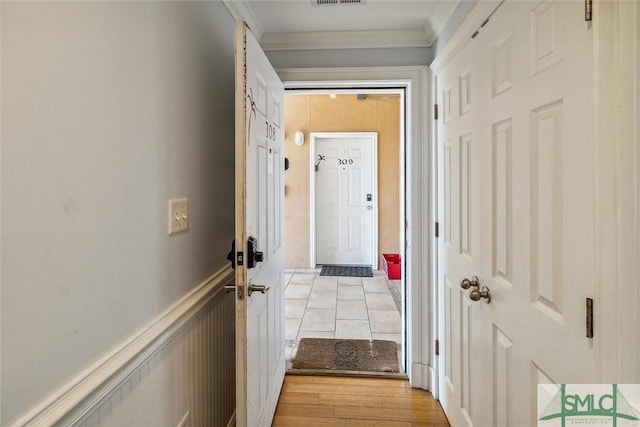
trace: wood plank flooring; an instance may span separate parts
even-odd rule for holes
[[[411,388],[407,380],[351,377],[286,375],[272,426],[276,427],[281,426],[293,427],[298,426],[339,426],[404,427],[421,426],[450,427],[441,407],[429,392]]]

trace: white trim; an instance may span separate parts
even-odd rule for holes
[[[428,72],[428,68],[424,66],[390,66],[386,67],[361,67],[317,68],[293,68],[277,69],[278,74],[284,83],[286,89],[311,88],[317,89],[326,88],[332,88],[387,87],[406,87],[409,82],[418,82],[424,73]]]
[[[3,252],[2,247],[2,243],[3,239],[0,237],[0,302],[2,301],[2,290],[4,289],[2,285],[2,277],[5,275],[1,273],[4,271],[2,265],[2,256]],[[2,172],[3,167],[4,163],[2,160],[3,145],[7,143],[2,139],[2,132],[4,127],[0,125],[0,177],[4,176]],[[2,208],[2,195],[5,191],[0,191],[0,230],[4,229],[2,228],[2,212],[5,212]],[[0,367],[3,366],[2,361],[2,343],[0,339]],[[0,55],[0,76],[2,73],[2,59],[2,55]],[[0,22],[2,22],[2,11],[3,7],[0,7]],[[0,117],[4,117],[2,114],[2,103],[0,103]],[[2,331],[2,317],[0,314],[0,331]],[[0,31],[0,46],[3,46],[2,39],[2,35]],[[2,85],[0,82],[0,95],[2,92]],[[2,396],[0,392],[0,401]],[[0,308],[2,306],[0,303]]]
[[[411,374],[410,376],[422,383],[429,384],[430,378],[429,376],[432,370],[430,366],[424,364],[418,363],[413,363],[411,366]]]
[[[594,340],[596,344],[596,366],[601,375],[598,381],[602,383],[616,382],[622,379],[629,382],[638,381],[640,377],[639,363],[640,337],[637,327],[640,317],[637,306],[640,301],[637,279],[640,272],[638,238],[640,234],[640,198],[638,157],[640,150],[638,130],[640,101],[640,56],[638,49],[638,31],[640,27],[640,6],[637,2],[615,1],[594,2],[593,36],[594,40],[594,92],[595,178],[595,271],[596,278],[595,305],[596,330]]]
[[[340,49],[387,48],[429,47],[433,41],[433,34],[430,38],[424,30],[384,30],[382,31],[346,31],[312,32],[264,33],[260,41],[263,50],[268,51],[307,50]]]
[[[440,286],[439,277],[440,262],[439,253],[439,243],[438,239],[434,238],[431,248],[432,252],[433,266],[431,278],[433,284],[432,291],[432,297],[438,307],[438,313],[432,326],[432,332],[434,339],[438,340],[440,345],[444,344],[444,330],[440,330],[444,325],[445,304],[441,300],[445,295]],[[433,120],[434,126],[432,127],[431,142],[431,171],[432,183],[431,187],[432,195],[431,200],[432,204],[431,217],[434,228],[437,221],[439,226],[443,219],[439,217],[440,197],[440,172],[438,167],[439,163],[438,136],[438,127],[436,121]],[[443,349],[440,349],[440,354],[436,355],[434,346],[432,356],[436,362],[433,364],[434,374],[432,378],[431,389],[434,398],[440,400],[439,376],[442,360],[438,357],[443,353]],[[436,105],[438,97],[438,77],[433,75],[431,81],[431,93],[432,97],[431,105]]]
[[[372,232],[371,265],[374,271],[378,269],[378,250],[379,246],[378,241],[379,236],[378,229],[378,211],[379,207],[378,188],[378,136],[377,132],[310,132],[310,164],[309,173],[310,191],[309,193],[310,205],[310,268],[315,268],[317,264],[316,255],[316,236],[317,232],[316,225],[317,214],[316,209],[316,183],[315,164],[317,144],[317,139],[328,138],[357,138],[364,139],[371,141],[372,163],[372,182],[373,192],[372,203],[375,208],[373,209]]]
[[[407,106],[408,100],[407,88],[406,87],[401,90],[400,117],[400,132],[399,175],[398,183],[399,197],[399,212],[398,235],[402,236],[401,243],[399,250],[402,262],[401,267],[401,316],[402,320],[401,331],[401,359],[402,369],[406,372],[408,368],[407,350],[408,348],[407,307],[407,289],[406,285],[407,281],[406,268],[407,270],[406,257],[407,224],[406,189],[406,176],[408,172],[406,165],[406,147],[408,139],[407,130],[407,117],[411,108]]]
[[[406,92],[406,133],[405,154],[406,206],[405,248],[401,249],[403,257],[403,275],[406,285],[406,299],[408,303],[405,308],[406,328],[406,352],[407,372],[412,386],[427,389],[433,380],[422,375],[414,376],[410,368],[415,363],[432,366],[433,338],[431,328],[437,316],[437,306],[431,298],[431,273],[433,266],[431,251],[433,240],[431,224],[425,218],[432,219],[428,194],[431,187],[430,167],[431,163],[429,143],[430,109],[429,85],[430,73],[426,66],[405,66],[401,67],[362,67],[340,68],[284,69],[277,70],[287,89],[381,88],[404,88]]]
[[[472,35],[481,27],[484,22],[502,2],[495,0],[489,0],[485,1],[479,1],[466,18],[449,41],[438,54],[434,61],[429,65],[434,76],[438,74],[457,54],[471,39]]]
[[[259,41],[264,34],[264,30],[251,9],[245,1],[222,0],[223,4],[227,7],[233,18],[237,21],[242,21],[246,22],[255,38]]]
[[[236,20],[243,20],[249,23],[264,50],[301,50],[334,49],[392,48],[431,47],[436,39],[441,29],[454,12],[456,7],[456,2],[450,2],[439,8],[435,15],[439,15],[442,24],[434,28],[428,23],[423,29],[401,30],[396,29],[390,30],[332,31],[304,32],[264,32],[264,28],[260,25],[247,0],[222,0],[230,11]],[[444,7],[445,14],[440,13]],[[480,0],[484,1],[495,1],[493,0]]]
[[[316,269],[316,225],[315,227],[316,218],[315,175],[315,169],[316,145],[315,136],[312,132],[310,135],[309,160],[309,219],[309,269]]]
[[[233,274],[232,267],[228,266],[221,269],[153,319],[114,349],[97,361],[13,423],[14,426],[35,426],[54,425],[63,419],[74,419],[70,424],[81,420],[95,409],[116,390],[126,382],[130,375],[138,370],[170,341],[169,340],[213,298],[223,289],[224,285]]]

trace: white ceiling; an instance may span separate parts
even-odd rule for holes
[[[326,49],[375,47],[426,47],[432,44],[461,0],[364,0],[364,4],[312,6],[312,0],[225,0],[236,17],[247,21],[256,36],[265,50]]]

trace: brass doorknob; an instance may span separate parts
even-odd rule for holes
[[[474,275],[471,279],[465,278],[463,278],[460,282],[460,286],[461,288],[466,290],[472,287],[478,288],[479,286],[479,282],[478,277]]]
[[[489,303],[491,302],[491,296],[489,288],[487,286],[483,286],[482,289],[480,289],[476,288],[470,291],[469,295],[470,299],[474,301],[478,301],[483,298],[486,299],[486,302]]]

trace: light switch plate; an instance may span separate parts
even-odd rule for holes
[[[188,200],[187,198],[182,198],[180,199],[170,199],[168,205],[168,214],[169,212],[168,221],[169,227],[168,231],[170,235],[189,229],[189,223]]]

